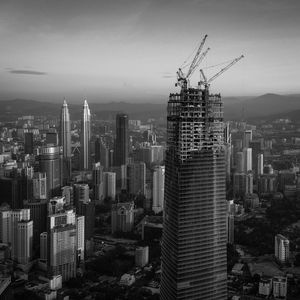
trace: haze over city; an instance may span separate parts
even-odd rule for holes
[[[13,1],[3,0],[0,4],[0,35],[1,45],[0,68],[0,100],[19,98],[60,102],[65,96],[70,103],[81,103],[85,96],[91,102],[125,101],[130,102],[165,102],[170,90],[174,87],[176,71],[199,44],[205,33],[209,35],[206,45],[212,49],[203,62],[202,66],[209,78],[225,65],[220,65],[216,68],[205,68],[222,63],[244,54],[245,58],[236,66],[215,81],[211,88],[211,92],[221,92],[222,96],[256,96],[267,93],[289,94],[300,93],[298,79],[300,42],[299,35],[300,24],[298,18],[300,4],[297,0],[249,1],[228,0],[222,1],[156,1],[152,0],[112,1],[32,1]],[[196,84],[199,79],[198,69],[192,77],[192,84]]]

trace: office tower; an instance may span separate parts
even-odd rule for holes
[[[100,163],[101,162],[98,162],[94,164],[93,165],[92,179],[93,191],[93,198],[92,200],[97,204],[101,204],[101,203],[103,200],[103,168]]]
[[[21,264],[25,265],[29,263],[32,259],[33,239],[33,221],[23,220],[22,220],[18,222],[17,227],[17,235],[18,239],[17,244],[17,261]]]
[[[69,186],[65,186],[61,188],[61,195],[65,198],[65,202],[66,206],[73,206],[74,204],[74,192],[73,187]]]
[[[151,164],[155,163],[156,164],[160,164],[163,162],[164,156],[164,147],[160,145],[151,145],[149,143],[142,145],[137,151],[137,160],[140,161],[145,162],[147,165],[148,166]]]
[[[248,172],[246,175],[246,187],[245,194],[252,194],[253,192],[253,176],[252,172]]]
[[[231,168],[232,150],[231,136],[229,123],[228,121],[225,125],[224,132],[224,141],[225,157],[226,175],[226,179],[227,187],[229,186],[231,179]]]
[[[287,295],[287,277],[275,276],[274,275],[273,282],[273,295],[275,299],[286,299]]]
[[[119,232],[129,232],[133,230],[134,222],[134,203],[132,202],[126,202],[122,203],[116,203],[112,205],[111,216],[111,221],[112,233]]]
[[[136,248],[135,253],[135,266],[138,267],[143,267],[149,263],[149,246],[140,246]]]
[[[26,257],[31,258],[32,252],[32,222],[25,225],[24,224],[30,221],[30,209],[17,209],[11,210],[0,211],[1,231],[2,237],[0,237],[3,243],[11,243],[11,256],[13,260],[22,263],[26,260],[19,254],[19,249],[21,246],[24,251],[25,247],[28,251],[26,253]],[[25,234],[26,229],[28,232],[27,236],[28,240],[21,239],[20,234]],[[19,227],[20,221],[24,225]],[[22,258],[22,262],[17,260]]]
[[[145,195],[146,181],[146,166],[144,162],[140,162],[138,163],[133,163],[128,165],[127,168],[127,173],[128,187],[127,189],[130,194],[137,195]]]
[[[47,189],[48,199],[60,193],[61,182],[62,178],[61,173],[61,148],[56,146],[45,146],[40,149],[39,162],[40,172],[46,173],[47,183]]]
[[[92,239],[94,234],[95,216],[95,204],[90,200],[86,201],[81,201],[79,202],[77,207],[76,210],[78,214],[85,217],[85,241],[91,240]]]
[[[107,170],[109,167],[109,148],[104,141],[102,137],[98,138],[97,138],[95,142],[95,163],[100,162],[104,169],[105,170]]]
[[[54,213],[50,212],[48,218],[48,251],[49,255],[47,260],[48,266],[48,271],[51,276],[62,275],[62,280],[65,281],[76,276],[77,247],[76,215],[73,209],[66,210],[62,209],[55,209],[56,210]]]
[[[127,164],[128,160],[129,152],[129,146],[128,125],[128,115],[126,114],[121,114],[121,113],[116,115],[116,130],[115,151],[115,164],[116,166],[120,166],[126,164]]]
[[[259,176],[263,174],[263,170],[264,162],[263,154],[261,153],[257,155],[257,162],[258,160],[257,167],[257,176]]]
[[[237,152],[236,155],[236,169],[238,173],[243,173],[245,168],[244,157],[244,153],[242,152]]]
[[[233,194],[236,199],[243,197],[247,194],[252,194],[253,192],[253,174],[250,172],[246,174],[244,173],[235,173],[233,176]]]
[[[27,132],[26,134],[25,132],[24,139],[24,153],[27,154],[33,154],[33,147],[34,149],[33,140],[33,133],[31,132]]]
[[[240,139],[233,139],[232,141],[234,152],[235,153],[242,151],[243,147],[243,141]]]
[[[252,169],[255,173],[256,179],[258,175],[258,173],[257,175],[258,167],[258,157],[261,152],[262,154],[262,149],[261,144],[262,144],[260,139],[256,139],[258,140],[252,140],[249,144],[249,148],[253,149],[252,150]]]
[[[88,184],[83,183],[81,184],[74,184],[73,189],[73,197],[74,201],[73,202],[75,207],[78,207],[78,203],[81,201],[85,202],[88,201],[89,201],[89,188]]]
[[[84,260],[85,246],[85,216],[77,216],[76,219],[77,238],[77,262],[80,262]]]
[[[165,167],[163,166],[156,166],[153,173],[153,195],[152,210],[156,213],[158,213],[162,211],[164,206],[164,192],[165,172]]]
[[[243,143],[243,148],[249,148],[250,142],[252,142],[252,130],[246,130],[245,132],[244,130]]]
[[[93,236],[94,232],[95,214],[95,203],[90,200],[89,195],[89,188],[88,184],[75,184],[74,187],[74,201],[76,209],[76,212],[80,215],[85,217],[85,240],[90,240]]]
[[[111,201],[115,201],[116,191],[116,173],[112,172],[104,172],[103,175],[103,195],[104,199],[110,199]]]
[[[12,174],[13,177],[0,177],[0,188],[1,194],[0,201],[0,205],[3,204],[7,203],[13,209],[17,209],[22,208],[23,204],[23,201],[27,196],[26,190],[24,190],[24,178],[19,176],[15,175]]]
[[[32,188],[33,200],[46,200],[47,198],[47,180],[46,173],[36,172],[33,177],[32,180],[33,190]]]
[[[11,212],[8,208],[7,210],[0,210],[0,242],[3,243],[7,244],[10,243],[11,238],[10,235],[10,218]]]
[[[40,259],[46,262],[47,262],[48,255],[47,250],[48,252],[48,233],[46,232],[44,232],[40,234]]]
[[[259,179],[258,184],[259,195],[260,194],[271,194],[276,192],[277,190],[277,184],[276,175],[274,174],[262,174]]]
[[[234,215],[230,213],[228,213],[227,218],[227,243],[232,244],[234,244]]]
[[[167,111],[167,146],[165,162],[165,188],[164,221],[162,245],[162,274],[160,294],[162,300],[177,299],[202,300],[227,300],[227,269],[226,244],[227,240],[226,223],[226,188],[225,155],[223,147],[224,142],[223,117],[223,106],[220,95],[209,94],[208,87],[188,88],[183,86],[180,93],[170,94]]]
[[[81,134],[80,139],[81,151],[80,149],[81,155],[81,169],[84,170],[88,170],[90,167],[90,162],[91,164],[90,157],[90,148],[91,128],[91,117],[90,110],[86,99],[84,103],[81,122]]]
[[[244,165],[244,172],[252,171],[252,149],[250,148],[245,148],[243,149]]]
[[[228,202],[227,200],[227,243],[234,244],[234,221],[235,209],[235,205],[233,200],[229,200]]]
[[[113,167],[115,163],[115,160],[114,155],[115,157],[114,151],[115,150],[111,149],[109,151],[109,166],[112,167]]]
[[[287,238],[280,234],[277,234],[275,237],[275,256],[279,261],[283,263],[288,262],[289,258],[289,241]]]
[[[30,209],[30,218],[33,222],[33,244],[34,248],[37,248],[39,244],[40,235],[41,233],[46,231],[47,227],[47,200],[43,199],[45,200],[40,199],[42,200],[24,201],[24,208],[26,209]]]
[[[244,204],[244,208],[255,209],[259,207],[260,205],[259,198],[257,194],[253,193],[251,194],[247,194],[245,197]]]
[[[61,110],[60,127],[60,146],[62,146],[63,150],[63,183],[66,184],[69,182],[71,175],[71,134],[70,115],[66,101],[65,99]]]

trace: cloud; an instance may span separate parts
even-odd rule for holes
[[[36,71],[32,70],[10,70],[9,73],[15,74],[30,75],[47,75],[47,73],[45,72]]]

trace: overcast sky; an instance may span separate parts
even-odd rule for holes
[[[211,84],[211,90],[224,96],[257,95],[268,93],[300,93],[299,79],[300,59],[300,23],[299,19],[300,1],[296,0],[121,0],[103,1],[99,0],[0,0],[0,99],[24,98],[59,101],[65,97],[71,102],[81,102],[84,96],[92,102],[123,101],[133,102],[166,101],[170,92],[176,91],[174,85],[176,71],[200,42],[204,35],[208,34],[206,45],[212,48],[202,65],[208,77],[218,72],[222,65],[215,68],[207,68],[227,61],[244,54],[245,58],[238,63]],[[195,83],[199,80],[199,71],[196,70],[190,82]]]

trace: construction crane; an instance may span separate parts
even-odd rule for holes
[[[207,38],[207,35],[205,35],[201,42],[189,68],[185,76],[181,68],[178,69],[177,74],[177,83],[175,84],[176,86],[178,85],[182,87],[187,87],[188,80],[189,78],[202,61],[210,49],[211,48],[208,48],[201,54],[203,47]]]
[[[199,84],[202,85],[203,83],[205,87],[208,87],[210,83],[218,77],[223,73],[230,68],[244,57],[244,55],[241,55],[241,56],[232,60],[228,65],[223,68],[217,73],[209,79],[207,81],[207,79],[202,69],[200,69],[200,72],[202,79]]]

